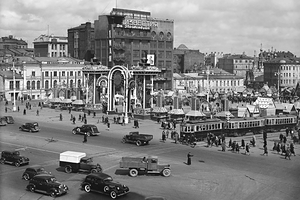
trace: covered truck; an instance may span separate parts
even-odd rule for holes
[[[100,164],[93,164],[93,162],[92,158],[86,156],[86,153],[80,152],[70,151],[66,151],[62,153],[61,152],[59,159],[59,166],[64,168],[65,172],[68,173],[82,171],[86,171],[90,173],[102,172],[102,168]]]
[[[149,144],[149,140],[150,142],[153,138],[153,135],[147,134],[141,134],[137,131],[133,131],[135,132],[129,132],[129,134],[124,136],[122,140],[122,143],[134,143],[138,146]]]
[[[141,157],[122,157],[121,161],[120,162],[120,168],[124,168],[129,169],[129,175],[133,177],[137,176],[139,171],[146,173],[157,173],[162,175],[166,177],[169,177],[171,174],[170,164],[159,164],[158,161],[158,157],[156,156],[148,156],[150,157],[145,158],[147,157],[139,158]]]

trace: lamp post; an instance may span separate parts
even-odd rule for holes
[[[281,99],[279,97],[280,93],[279,89],[280,91],[280,84],[279,86],[280,82],[280,78],[281,74],[278,70],[278,72],[273,73],[276,74],[274,75],[278,77],[277,90],[277,92],[278,100]]]
[[[207,73],[207,103],[208,101],[207,111],[209,111],[209,72],[210,74],[209,66],[207,66],[206,75]]]
[[[14,60],[13,58],[13,64],[12,62],[13,66],[13,112],[16,112],[17,108],[16,110],[16,102],[15,98],[16,88],[15,73],[15,69]]]
[[[123,76],[124,74],[125,80],[125,91],[124,100],[125,98],[124,104],[125,110],[125,114],[124,118],[125,124],[128,124],[129,120],[128,119],[128,106],[129,108],[128,104],[129,106],[128,101],[128,96],[129,84],[129,80],[132,75],[130,71],[129,72],[128,68],[124,68],[125,70]]]

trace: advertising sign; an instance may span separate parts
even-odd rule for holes
[[[158,27],[158,22],[154,21],[150,21],[145,19],[137,19],[129,18],[125,18],[122,23],[123,24],[117,24],[117,27],[123,28],[138,29],[146,30],[150,30],[151,27]]]
[[[147,63],[151,65],[149,66],[151,66],[155,65],[154,60],[155,59],[154,54],[148,54],[147,57]]]

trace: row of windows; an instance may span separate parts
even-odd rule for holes
[[[69,71],[69,76],[75,76],[73,75],[77,73],[73,71]],[[58,76],[58,71],[53,71],[53,76],[56,77]],[[64,77],[66,76],[66,71],[61,71],[61,76]],[[45,77],[49,77],[49,73],[50,75],[49,71],[45,71]],[[79,76],[81,76],[81,71],[78,71],[77,74]]]
[[[62,44],[52,44],[51,47],[52,50],[57,50],[58,45],[60,50],[65,50],[66,45]]]
[[[219,130],[223,128],[222,123],[218,123],[216,124],[209,124],[195,125],[191,125],[183,126],[181,129],[181,131],[186,132],[191,132],[198,131],[196,132],[202,131]]]
[[[286,80],[280,80],[280,83],[283,84],[296,84],[296,80],[295,79],[291,80],[290,79],[288,80],[284,79]]]
[[[228,81],[222,80],[212,80],[208,82],[211,87],[214,87],[214,82],[216,83],[215,86],[215,87],[232,86],[239,86],[239,81],[233,80],[235,81],[231,80],[226,80]],[[202,86],[206,85],[207,83],[207,81],[203,79],[201,80],[203,81],[199,80],[198,83],[196,82],[197,85]],[[185,80],[179,80],[179,86],[185,86],[186,82]],[[194,85],[194,81],[189,81],[189,87],[192,87]]]
[[[229,122],[228,124],[228,128],[230,129],[245,128],[259,127],[264,125],[264,120],[256,120],[258,121],[254,121],[238,122]]]
[[[267,119],[266,121],[266,125],[274,125],[285,124],[289,124],[296,123],[296,118],[284,118],[282,119]]]
[[[59,57],[65,57],[66,57],[66,56],[65,52],[59,52],[60,53],[58,54],[58,52],[52,52],[51,53],[51,57],[58,57],[58,56],[59,55]]]
[[[243,63],[243,61],[246,63],[252,63],[254,61],[250,60],[234,60],[234,63]]]

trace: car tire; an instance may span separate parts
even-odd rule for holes
[[[162,172],[163,176],[165,177],[169,177],[171,174],[171,170],[169,169],[164,169]]]
[[[72,171],[72,167],[70,166],[66,166],[65,169],[66,174],[67,173],[71,173]]]
[[[137,146],[141,146],[142,144],[143,143],[139,140],[137,140],[136,143]]]
[[[84,186],[84,191],[88,193],[91,191],[90,184],[89,186],[88,184]]]
[[[110,193],[111,200],[112,199],[116,199],[117,198],[117,194],[113,189]]]
[[[50,194],[51,197],[54,198],[57,196],[55,191],[51,191]]]
[[[137,169],[130,169],[129,174],[131,177],[135,177],[139,174],[138,173]]]
[[[97,169],[93,169],[92,168],[91,173],[97,173],[99,171]]]
[[[30,178],[28,173],[24,173],[22,177],[24,180],[28,181]]]
[[[103,190],[106,194],[107,191],[109,191],[109,187],[107,186],[105,186]]]
[[[3,158],[0,159],[0,164],[4,164],[5,163],[5,159]]]
[[[20,167],[20,163],[19,162],[15,162],[14,164],[16,167]]]
[[[76,130],[72,130],[72,132],[75,136],[76,132],[77,134]]]
[[[29,187],[28,185],[28,190],[31,192],[35,192],[35,186],[34,185],[30,185]]]

